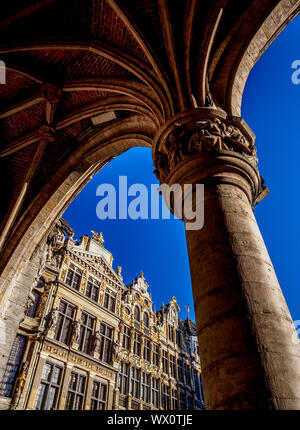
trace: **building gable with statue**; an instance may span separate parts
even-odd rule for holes
[[[49,236],[34,254],[31,270],[35,270],[35,280],[28,298],[0,386],[0,409],[67,409],[120,410],[124,409],[149,410],[153,409],[190,410],[204,409],[204,403],[196,327],[189,317],[184,322],[178,316],[180,309],[175,297],[159,310],[155,310],[148,284],[142,272],[128,285],[124,284],[120,265],[115,271],[112,266],[113,256],[104,246],[104,240],[101,233],[92,232],[92,236],[82,236],[79,241],[74,240],[74,232],[65,220],[60,219]]]

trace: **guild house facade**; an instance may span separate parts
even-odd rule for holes
[[[180,310],[175,297],[167,305],[156,311],[143,272],[127,286],[123,282],[120,266],[116,271],[112,268],[113,256],[104,246],[104,240],[101,233],[92,232],[92,237],[82,236],[79,242],[73,239],[74,232],[65,220],[59,219],[51,233],[35,255],[36,276],[25,307],[25,315],[19,327],[0,385],[0,409],[24,409],[111,410],[204,409],[204,403],[201,373],[195,324],[188,318],[184,322],[177,316]]]

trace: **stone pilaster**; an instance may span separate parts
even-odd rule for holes
[[[180,184],[182,191],[186,184],[195,186],[180,200],[180,193],[175,193],[175,198],[169,201],[165,190],[161,187],[167,205],[175,214],[190,203],[191,211],[183,214],[186,230],[186,235],[193,291],[206,405],[208,409],[249,409],[253,408],[300,409],[300,390],[299,345],[292,344],[295,329],[268,253],[253,214],[253,208],[268,192],[257,169],[257,160],[253,134],[243,120],[227,116],[222,111],[201,108],[178,116],[164,126],[156,138],[153,153],[157,176],[161,182],[169,185]],[[204,224],[191,226],[195,220],[189,218],[193,210],[200,219],[204,202]],[[204,184],[204,196],[196,199],[196,184]]]
[[[63,410],[65,409],[65,407],[67,396],[71,375],[72,369],[72,365],[68,364],[66,364],[66,366],[64,370],[63,376],[61,384],[61,387],[59,395],[58,409]]]
[[[38,390],[42,376],[43,371],[46,360],[47,357],[45,355],[41,354],[36,368],[35,374],[33,378],[32,388],[28,399],[27,408],[28,409],[30,410],[35,408],[36,398]]]

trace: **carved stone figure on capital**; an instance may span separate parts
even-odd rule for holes
[[[75,320],[73,324],[72,333],[72,342],[79,343],[80,335],[80,329],[81,325],[79,321],[77,320]]]
[[[111,357],[111,361],[114,361],[117,357],[120,349],[120,345],[119,340],[115,340],[117,341],[113,342],[112,347]]]
[[[96,332],[93,338],[92,347],[92,352],[97,353],[99,353],[100,352],[101,340],[102,339],[100,333],[98,332],[97,334]]]
[[[58,320],[59,315],[59,311],[58,308],[53,308],[49,314],[48,315],[47,320],[47,324],[46,329],[47,333],[52,330],[53,331],[54,331]]]

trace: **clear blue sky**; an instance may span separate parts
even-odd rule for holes
[[[242,115],[256,134],[260,171],[271,191],[270,195],[256,207],[255,214],[268,249],[287,302],[294,320],[300,319],[299,250],[299,230],[298,217],[299,205],[298,184],[299,158],[297,149],[300,142],[300,85],[294,85],[291,80],[292,70],[291,65],[294,60],[300,60],[300,16],[287,27],[269,48],[252,70],[246,86],[243,101]],[[118,157],[95,176],[69,207],[63,216],[75,230],[75,239],[93,230],[102,231],[107,249],[114,254],[114,269],[118,264],[123,267],[124,282],[128,285],[142,269],[149,284],[155,306],[160,307],[162,302],[166,303],[176,296],[181,310],[181,318],[187,317],[185,305],[193,303],[188,260],[183,223],[178,220],[110,220],[100,221],[96,215],[96,206],[99,200],[96,194],[97,186],[103,183],[112,183],[117,189],[119,176],[123,175],[128,177],[128,186],[135,183],[148,185],[158,183],[153,173],[153,167],[150,148],[135,148]],[[194,319],[194,311],[190,314]]]

